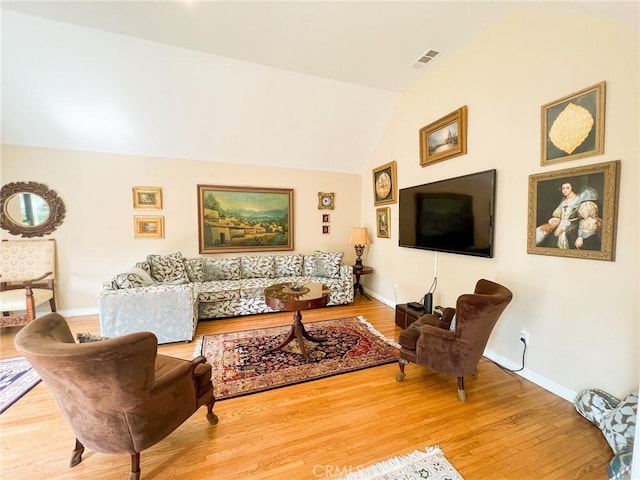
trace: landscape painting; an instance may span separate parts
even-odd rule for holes
[[[293,250],[293,189],[288,189],[198,185],[199,253],[221,253],[259,251]]]

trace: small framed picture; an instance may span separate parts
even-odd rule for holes
[[[322,214],[322,222],[325,223],[329,223],[329,214]]]
[[[134,234],[135,238],[164,238],[164,216],[134,216]]]
[[[333,193],[318,192],[318,209],[328,209],[333,210],[335,206],[334,201],[335,194]]]
[[[390,238],[390,207],[385,207],[376,209],[376,229],[377,237],[382,238]]]
[[[390,204],[396,202],[397,184],[396,162],[392,161],[373,170],[374,205]]]
[[[323,225],[322,228],[322,233],[325,234],[329,234],[329,225]]]
[[[590,156],[604,154],[605,102],[605,81],[541,106],[541,165],[543,166]]]
[[[529,175],[527,253],[532,254],[614,261],[619,169],[620,160],[540,174]]]
[[[162,189],[159,187],[132,187],[133,195],[133,205],[135,209],[162,209]]]
[[[463,106],[457,110],[426,126],[420,129],[419,133],[420,149],[420,165],[423,167],[440,161],[462,155],[467,153],[467,106]]]

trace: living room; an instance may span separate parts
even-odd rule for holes
[[[0,171],[2,182],[37,181],[56,191],[66,204],[67,216],[54,235],[58,250],[58,306],[65,316],[95,315],[103,282],[152,253],[182,252],[187,257],[198,256],[197,191],[198,184],[294,188],[295,252],[345,251],[345,264],[356,260],[348,236],[355,225],[368,227],[372,240],[363,259],[374,271],[363,280],[366,290],[392,314],[394,304],[420,300],[431,283],[436,264],[433,252],[398,247],[397,231],[398,203],[390,204],[391,238],[376,238],[372,169],[396,160],[398,189],[494,168],[497,172],[494,258],[438,254],[435,304],[452,305],[460,293],[471,291],[478,278],[487,278],[509,286],[515,297],[493,332],[485,354],[511,368],[519,368],[523,349],[518,336],[524,328],[531,335],[522,376],[567,401],[584,388],[599,388],[621,398],[638,385],[639,198],[638,193],[639,61],[638,28],[606,15],[550,11],[538,8],[512,11],[454,53],[442,57],[427,74],[401,92],[373,88],[286,71],[36,17],[3,9],[3,135]],[[610,261],[527,254],[529,175],[616,160],[621,162],[616,206],[615,259]],[[602,81],[606,82],[605,153],[551,166],[540,166],[540,106]],[[419,129],[464,105],[469,108],[467,154],[424,167],[420,166]],[[164,239],[134,238],[131,188],[138,185],[159,186],[163,191]],[[323,233],[317,192],[335,193],[335,208],[329,211],[329,233]],[[217,103],[234,105],[236,114],[223,123],[200,122]],[[344,170],[352,155],[362,162],[358,170]],[[78,101],[73,110],[61,107],[71,100]],[[306,168],[295,167],[304,157]],[[13,238],[3,230],[0,238]]]

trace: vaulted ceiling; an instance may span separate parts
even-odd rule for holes
[[[638,2],[590,2],[320,1],[2,1],[2,142],[90,151],[175,157],[360,173],[365,167],[400,92],[444,64],[460,49],[515,11],[538,11],[605,16],[638,26]],[[428,50],[441,52],[421,69],[412,65]]]

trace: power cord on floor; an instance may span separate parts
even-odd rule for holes
[[[518,369],[510,369],[492,360],[491,361],[503,370],[514,373],[520,372],[520,371],[524,370],[525,366],[525,357],[527,349],[527,345],[526,341],[522,338],[520,339],[524,346],[522,356],[522,366]]]

